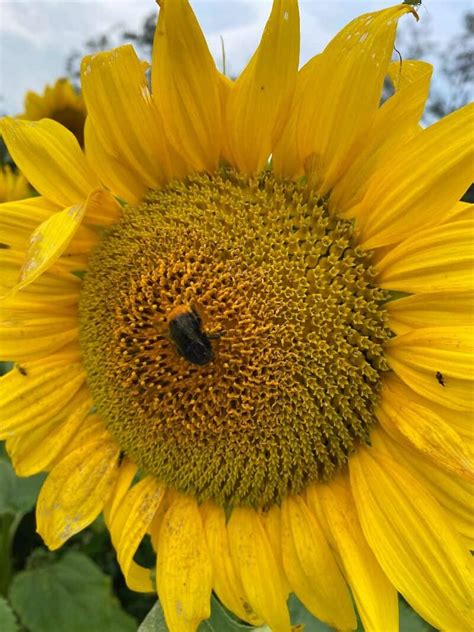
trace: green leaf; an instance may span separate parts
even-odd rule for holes
[[[136,632],[136,621],[123,611],[111,591],[111,580],[90,560],[85,555],[75,552],[68,552],[59,560],[42,567],[17,573],[12,583],[9,594],[11,604],[29,632],[115,632]]]
[[[4,361],[0,361],[0,376],[4,375],[10,371],[13,367],[15,365],[11,362]]]
[[[333,628],[315,618],[304,606],[298,599],[295,594],[291,594],[288,605],[292,625],[304,624],[304,632],[333,632]]]
[[[164,613],[158,600],[154,605],[138,628],[137,632],[168,632],[164,617]]]
[[[17,632],[18,628],[16,620],[13,612],[7,602],[4,598],[0,597],[0,630],[3,632]]]
[[[408,604],[403,598],[399,598],[400,631],[405,632],[435,632],[435,628],[434,628],[420,617]]]
[[[45,476],[44,474],[39,474],[31,477],[23,478],[17,477],[10,463],[3,458],[0,462],[0,514],[10,513],[13,514],[21,514],[26,513],[34,507],[39,491]]]
[[[388,297],[385,301],[385,303],[398,300],[407,297],[411,295],[410,293],[392,290],[388,291]]]
[[[198,629],[198,632],[248,632],[254,630],[260,632],[270,632],[270,629],[266,626],[256,628],[248,625],[238,620],[222,605],[213,593],[211,601],[211,614],[210,618],[202,622]]]
[[[255,630],[255,632],[271,632],[267,626],[255,628],[236,620],[218,600],[213,594],[211,600],[211,614],[210,618],[202,622],[198,628],[198,632],[249,632]],[[168,632],[164,617],[164,613],[158,600],[138,628],[138,632]]]

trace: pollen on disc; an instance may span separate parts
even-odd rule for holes
[[[385,292],[376,287],[369,254],[356,245],[352,223],[330,216],[327,203],[294,182],[278,181],[270,172],[250,179],[227,169],[212,175],[197,175],[150,193],[140,206],[126,208],[123,220],[107,231],[92,256],[80,300],[81,346],[95,405],[124,451],[146,472],[201,501],[209,498],[226,507],[242,504],[265,508],[289,493],[297,493],[314,480],[327,481],[342,468],[359,444],[368,442],[382,374],[387,370],[382,345],[389,336],[384,310]],[[194,306],[212,346],[212,360],[200,366],[185,359],[170,336],[168,315],[183,305]]]

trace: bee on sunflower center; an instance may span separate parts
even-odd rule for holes
[[[222,334],[222,332],[211,334],[204,332],[202,328],[202,319],[194,306],[186,305],[181,305],[171,310],[167,317],[169,336],[173,342],[179,355],[190,363],[202,366],[207,364],[214,359],[214,355],[211,343],[212,339],[219,338]]]

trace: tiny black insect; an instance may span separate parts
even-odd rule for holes
[[[436,374],[436,378],[439,384],[444,387],[445,386],[445,382],[443,374],[439,371],[437,371]]]
[[[179,354],[188,361],[194,364],[200,365],[204,365],[210,362],[214,356],[210,340],[220,336],[220,334],[206,334],[202,329],[202,320],[194,307],[183,305],[172,310],[168,316],[168,325],[170,337],[174,343]]]
[[[24,376],[27,376],[27,371],[23,366],[19,365],[16,366],[16,367],[20,374]]]
[[[118,466],[121,466],[125,457],[125,453],[124,451],[120,451],[118,458]]]

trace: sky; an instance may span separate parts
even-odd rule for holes
[[[151,0],[0,0],[0,114],[16,114],[22,111],[23,97],[28,90],[43,92],[44,86],[65,75],[65,60],[74,49],[83,50],[86,41],[114,28],[120,31],[119,25],[130,30],[137,30],[145,17],[156,9],[156,4]],[[258,43],[271,6],[271,0],[195,0],[190,2],[197,15],[217,64],[221,68],[221,35],[225,43],[227,73],[234,76],[242,70]],[[339,29],[357,15],[394,4],[389,0],[300,0],[301,24],[301,64],[320,51]],[[421,19],[417,28],[430,30],[433,39],[440,47],[461,29],[461,15],[473,7],[472,0],[425,0],[419,11]]]

